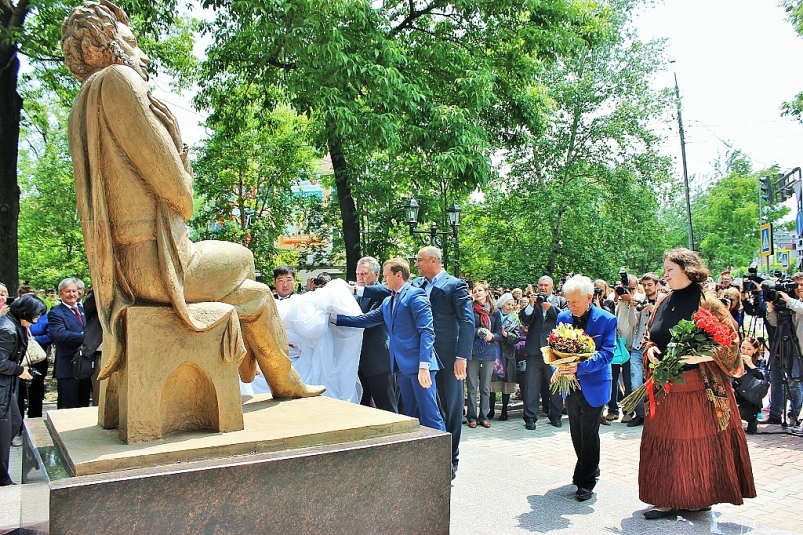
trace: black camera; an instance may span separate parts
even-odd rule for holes
[[[324,277],[318,277],[314,278],[312,282],[314,286],[318,287],[322,287],[326,285],[327,281]]]
[[[748,274],[744,277],[743,284],[743,291],[747,293],[748,292],[755,292],[759,291],[759,285],[764,282],[764,279],[757,274],[757,265],[754,261],[748,268]]]
[[[548,298],[547,294],[541,292],[536,294],[536,303],[539,304],[546,302]]]
[[[29,367],[28,370],[29,374],[34,377],[43,375],[42,374],[42,373],[32,367]]]
[[[620,296],[624,295],[625,293],[629,293],[629,278],[627,273],[624,267],[619,270],[620,281],[620,285],[615,287],[615,293]]]
[[[729,309],[731,308],[732,300],[728,297],[724,296],[720,298],[719,297],[719,301],[727,308]]]
[[[776,282],[770,280],[766,280],[761,283],[761,288],[763,292],[764,301],[769,302],[773,302],[776,306],[784,302],[779,298],[778,292],[783,292],[789,295],[795,295],[794,293],[798,286],[797,282],[792,279],[785,279]]]
[[[595,287],[594,290],[594,297],[596,298],[602,295],[602,289],[598,287]]]
[[[646,307],[650,305],[652,303],[647,299],[645,299],[641,301],[636,301],[636,305],[635,309],[639,312],[643,311]]]

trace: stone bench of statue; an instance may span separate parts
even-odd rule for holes
[[[126,337],[127,357],[124,365],[101,387],[100,410],[101,425],[105,428],[118,428],[121,440],[131,443],[158,439],[169,433],[177,431],[204,430],[219,432],[243,430],[243,422],[238,377],[238,365],[245,352],[236,311],[232,305],[210,302],[190,305],[196,316],[208,315],[211,324],[203,331],[192,331],[170,306],[131,306],[126,311]]]

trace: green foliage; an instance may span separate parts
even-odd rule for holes
[[[26,147],[21,151],[19,180],[22,194],[19,224],[19,266],[20,280],[28,281],[37,288],[55,287],[62,278],[73,276],[81,278],[89,285],[89,274],[80,223],[76,207],[72,164],[69,155],[66,127],[66,112],[52,102],[43,101],[29,122],[36,127],[28,132]]]
[[[759,191],[758,177],[769,173],[773,175],[777,173],[776,169],[753,172],[749,159],[737,150],[727,156],[722,164],[717,166],[722,174],[711,187],[695,196],[692,212],[695,231],[695,239],[702,257],[713,272],[718,272],[730,266],[748,266],[758,255],[760,246],[758,230],[761,223],[758,206]],[[789,213],[789,208],[783,205],[765,207],[765,217],[767,221],[778,222]]]
[[[532,76],[544,60],[552,60],[606,30],[593,3],[562,1],[546,3],[478,0],[466,2],[370,2],[366,0],[339,0],[236,1],[208,0],[202,5],[216,9],[216,21],[206,27],[215,39],[199,75],[205,88],[218,87],[228,91],[244,86],[261,87],[262,93],[253,97],[265,108],[286,100],[299,112],[309,115],[318,125],[315,147],[332,153],[349,273],[353,271],[362,241],[360,224],[365,216],[388,204],[373,205],[373,198],[385,201],[393,186],[378,186],[378,182],[411,185],[405,190],[423,198],[446,183],[452,199],[486,183],[490,174],[490,154],[500,143],[515,140],[522,123],[536,130],[542,121],[543,90],[531,87]],[[380,232],[400,211],[387,210],[377,228]],[[206,88],[198,97],[200,107],[214,109]],[[362,184],[359,177],[372,177],[371,186]]]
[[[622,265],[639,272],[657,268],[662,252],[662,227],[658,225],[659,193],[669,180],[670,161],[658,153],[659,138],[651,131],[647,123],[661,117],[669,103],[668,92],[656,92],[649,87],[652,74],[663,68],[663,47],[661,42],[641,43],[628,32],[629,3],[616,3],[616,16],[610,17],[610,31],[602,40],[542,69],[532,85],[544,88],[552,106],[543,131],[522,131],[521,144],[508,153],[507,164],[500,169],[500,177],[485,189],[485,201],[465,215],[469,229],[461,246],[475,256],[464,261],[465,271],[473,277],[520,285],[535,281],[543,273],[556,278],[568,272],[581,272],[610,280]]]
[[[300,228],[308,229],[313,216],[300,209],[306,203],[302,195],[292,193],[291,188],[304,178],[313,178],[312,165],[314,154],[308,143],[308,121],[286,108],[278,108],[268,113],[250,103],[244,94],[221,95],[227,103],[208,119],[206,126],[213,132],[199,149],[199,156],[194,166],[197,177],[195,184],[196,195],[203,199],[204,203],[191,223],[201,239],[219,239],[237,242],[248,247],[254,253],[257,270],[264,273],[273,269],[276,254],[275,241],[291,220]]]
[[[781,4],[785,9],[788,15],[789,22],[794,26],[795,30],[799,35],[803,36],[803,1],[799,0],[782,0]],[[783,103],[781,107],[783,115],[789,115],[795,117],[798,121],[803,121],[803,92],[796,94],[794,99]]]

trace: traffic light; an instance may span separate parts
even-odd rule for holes
[[[784,201],[788,199],[794,195],[794,188],[793,183],[790,179],[790,177],[786,176],[782,173],[778,173],[778,183],[782,185],[778,193],[779,201]]]
[[[767,204],[771,204],[774,202],[774,198],[771,180],[770,176],[764,176],[759,178],[761,195],[764,200]]]

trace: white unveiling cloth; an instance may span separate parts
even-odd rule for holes
[[[362,388],[358,378],[358,369],[361,350],[363,329],[336,326],[329,322],[329,314],[339,314],[353,316],[363,314],[347,283],[341,279],[333,279],[324,287],[311,292],[295,295],[288,299],[276,301],[279,314],[285,327],[290,345],[290,356],[293,366],[306,384],[324,385],[327,390],[323,395],[359,404],[362,394]],[[264,377],[260,372],[251,384],[240,382],[241,394],[255,394],[271,392]]]

